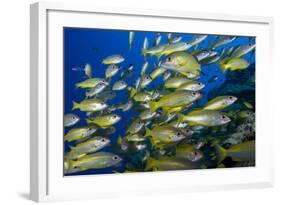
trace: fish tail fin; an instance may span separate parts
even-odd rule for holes
[[[74,101],[73,100],[73,105],[72,110],[78,109],[79,107],[79,103],[78,103]]]
[[[150,129],[146,127],[145,130],[146,132],[144,136],[145,137],[151,136],[151,130]]]
[[[223,72],[221,73],[225,73],[228,68],[226,64],[222,63],[219,63],[221,71]]]
[[[159,61],[162,55],[162,53],[158,53],[157,56],[157,60]]]
[[[214,49],[214,43],[213,43],[209,41],[208,40],[208,45],[212,48],[210,49]]]
[[[75,166],[74,161],[70,160],[68,160],[67,163],[67,170],[66,168],[67,172],[69,172],[75,168]]]
[[[133,87],[130,91],[130,98],[134,97],[137,92],[138,91],[134,88]]]
[[[227,156],[227,152],[224,148],[217,144],[215,144],[215,148],[218,158],[217,156],[218,160],[218,164],[223,161],[226,157]]]
[[[164,147],[161,147],[157,141],[156,142],[155,138],[151,137],[150,139],[151,145],[154,150],[154,148],[157,149],[161,149]]]
[[[123,140],[122,139],[120,135],[117,140],[117,144],[120,145],[121,145]]]
[[[141,52],[143,53],[141,54],[145,57],[143,58],[146,58],[147,52],[147,51],[144,47]]]
[[[88,124],[92,124],[92,121],[90,119],[86,119],[86,123]]]
[[[76,83],[75,85],[75,89],[77,89],[81,87],[80,84],[81,83]]]
[[[70,154],[74,152],[75,151],[75,147],[73,146],[69,146],[70,150],[69,152]]]
[[[92,97],[90,93],[91,92],[86,92],[85,95],[85,99],[87,99],[91,97]]]
[[[149,102],[150,107],[150,111],[153,112],[158,109],[158,103],[156,102]]]
[[[154,166],[154,159],[151,157],[147,157],[145,169],[145,171],[152,170]]]
[[[184,122],[185,115],[180,113],[178,115],[178,121],[179,123]]]

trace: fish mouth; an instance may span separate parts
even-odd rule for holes
[[[165,68],[166,69],[173,69],[177,68],[177,66],[173,64],[165,62],[164,61],[161,65],[161,67]]]
[[[110,84],[107,82],[101,82],[101,84],[108,86]]]
[[[161,62],[159,66],[165,69],[172,69],[178,67],[173,60],[169,60],[167,59],[171,57],[168,56],[163,62]]]
[[[231,120],[230,118],[226,119],[224,121],[225,125],[226,124],[232,121]]]

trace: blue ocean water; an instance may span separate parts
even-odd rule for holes
[[[136,80],[140,75],[141,69],[145,60],[141,52],[143,45],[144,37],[148,38],[150,48],[152,46],[158,32],[144,31],[135,31],[132,49],[129,49],[129,31],[121,30],[88,29],[82,28],[65,28],[64,30],[64,114],[73,113],[78,115],[81,119],[74,127],[83,126],[87,125],[86,120],[86,113],[78,110],[72,110],[73,101],[78,102],[82,101],[85,97],[85,89],[79,89],[75,88],[75,84],[87,79],[83,70],[72,68],[83,68],[87,62],[92,66],[93,77],[97,77],[104,78],[107,66],[101,63],[104,58],[114,54],[121,54],[126,60],[120,64],[123,70],[127,69],[132,63],[135,67],[133,75],[126,81],[129,85],[133,86]],[[199,80],[207,85],[202,91],[204,97],[198,102],[198,106],[204,105],[209,99],[208,94],[214,91],[225,83],[227,73],[222,73],[218,65],[216,63],[201,67],[202,73]],[[127,112],[116,111],[123,119],[115,124],[116,132],[109,136],[112,144],[116,144],[117,136],[124,136],[125,132],[132,120],[138,113],[133,109]],[[255,37],[250,37],[238,36],[236,40],[215,50],[220,52],[224,48],[235,46],[235,47],[246,44],[255,43]],[[72,175],[91,174],[112,173],[112,170],[121,171],[127,168],[124,160],[121,166],[107,169],[93,170],[95,169],[79,172]],[[126,103],[128,100],[128,91],[125,90],[121,91],[116,91],[117,97],[108,102],[110,106],[118,103]],[[217,35],[208,35],[207,39],[200,43],[200,48],[210,48],[209,43],[213,42],[217,39]],[[157,56],[145,58],[149,62],[149,67],[145,73],[151,73],[158,62]],[[163,79],[158,76],[145,90],[150,90],[162,84]],[[172,34],[182,36],[182,41],[187,42],[192,40],[194,34]],[[255,61],[255,56],[250,53],[244,56],[250,64],[254,65]],[[167,43],[166,33],[161,33],[162,37],[161,44]],[[112,83],[120,79],[120,72],[112,78]],[[102,150],[105,151],[114,152],[114,148],[108,147]],[[70,143],[65,143],[65,151],[68,152]],[[66,127],[64,131],[66,134],[72,127]],[[218,80],[210,82],[213,77],[217,76]]]

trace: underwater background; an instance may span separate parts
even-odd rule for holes
[[[73,101],[80,102],[85,99],[85,89],[78,88],[74,85],[87,79],[83,69],[86,64],[90,64],[92,68],[92,76],[101,78],[105,78],[105,70],[109,67],[101,62],[110,55],[119,54],[126,60],[117,65],[122,68],[111,80],[111,84],[121,79],[121,73],[133,64],[134,68],[133,74],[126,81],[130,86],[134,86],[136,80],[139,76],[143,65],[146,59],[149,65],[146,71],[147,74],[151,73],[159,62],[158,56],[147,56],[145,60],[141,51],[143,47],[144,39],[147,38],[149,43],[149,47],[151,47],[158,33],[160,33],[162,37],[160,44],[168,44],[167,33],[146,31],[135,31],[131,50],[129,47],[129,31],[121,30],[113,30],[77,28],[65,28],[64,29],[64,114],[72,113],[80,117],[80,121],[73,126],[64,128],[64,134],[68,133],[72,128],[86,126],[87,114],[78,109],[72,110],[73,106]],[[248,68],[244,70],[222,72],[218,63],[213,63],[206,65],[201,65],[201,71],[199,81],[206,85],[200,92],[203,96],[195,103],[194,107],[202,107],[211,99],[218,96],[225,95],[234,95],[239,100],[225,110],[228,112],[246,110],[250,109],[252,113],[255,113],[255,56],[254,52],[249,52],[242,57],[250,64]],[[204,154],[204,164],[201,168],[233,167],[254,166],[255,162],[234,162],[231,158],[227,158],[219,165],[213,160],[214,154],[208,154],[214,152],[209,143],[217,140],[226,148],[233,144],[238,144],[246,141],[255,139],[254,135],[255,131],[254,125],[255,117],[241,121],[237,120],[225,130],[218,130],[215,128],[208,128],[193,135],[196,142],[202,141],[203,145],[200,149]],[[142,160],[145,156],[147,152],[144,150],[137,152],[124,153],[118,149],[117,142],[118,137],[125,136],[126,131],[134,118],[140,114],[138,110],[133,108],[125,112],[119,110],[113,111],[123,119],[113,125],[115,132],[107,136],[110,140],[110,145],[100,150],[104,152],[116,153],[124,160],[117,166],[101,169],[91,169],[70,173],[65,173],[65,175],[75,175],[104,174],[116,172],[139,171],[144,171],[145,161]],[[235,40],[226,45],[213,49],[219,53],[224,49],[231,47],[237,48],[241,45],[251,44],[255,44],[255,37],[238,36]],[[127,89],[115,91],[116,97],[108,101],[109,106],[128,102],[129,94]],[[208,35],[206,39],[200,43],[197,49],[211,49],[210,43],[217,41],[218,35]],[[158,77],[152,81],[144,90],[154,90],[164,83],[162,77]],[[190,42],[193,38],[195,34],[176,34],[172,33],[173,36],[182,36],[181,42]],[[74,141],[70,142],[65,141],[64,146],[65,154],[69,152],[71,146],[75,146],[78,143]],[[192,48],[187,51],[191,52],[196,48]],[[167,58],[163,56],[159,60]]]

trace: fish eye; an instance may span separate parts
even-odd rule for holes
[[[91,127],[87,129],[90,131],[93,129]]]
[[[229,99],[232,100],[234,98],[231,96],[229,96]]]
[[[172,60],[171,57],[168,57],[167,60],[169,62]]]
[[[76,119],[75,115],[74,117],[73,115],[72,119]]]
[[[198,83],[199,87],[201,84],[199,81]]]
[[[117,115],[113,115],[113,118],[117,118]]]
[[[197,156],[201,154],[197,151],[194,151],[194,155]]]
[[[119,157],[115,155],[114,157],[113,155],[113,160],[118,160]]]
[[[182,134],[179,132],[177,132],[177,136],[180,136]]]
[[[195,96],[197,94],[194,92],[192,92],[192,95]]]
[[[222,115],[222,119],[226,119],[226,116],[224,115]]]
[[[103,137],[101,141],[104,142],[106,141]]]

